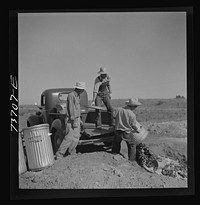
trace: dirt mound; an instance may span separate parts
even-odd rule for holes
[[[150,173],[136,163],[131,164],[128,160],[127,148],[126,143],[122,140],[121,147],[121,155],[115,155],[111,154],[111,147],[107,147],[102,143],[94,145],[86,145],[78,147],[76,155],[72,155],[60,160],[55,161],[54,165],[43,170],[42,171],[34,172],[27,171],[19,176],[19,188],[28,189],[77,189],[120,188],[164,188],[187,187],[187,177],[184,178],[174,177],[173,171],[171,175],[172,176],[154,173]],[[149,122],[141,123],[149,129],[149,136],[143,141],[155,155],[163,156],[167,158],[172,159],[186,166],[187,164],[187,125],[186,121],[176,122],[154,123]],[[169,173],[172,165],[166,166],[165,173]]]
[[[105,152],[96,152],[90,153],[80,154],[72,156],[67,157],[62,160],[56,161],[54,165],[42,171],[36,172],[27,172],[23,174],[19,177],[19,188],[40,189],[84,189],[107,188],[152,188],[175,187],[187,187],[187,180],[180,179],[156,174],[152,174],[147,172],[136,163],[132,164],[127,160],[120,155],[116,157],[109,153]]]

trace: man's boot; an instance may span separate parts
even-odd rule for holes
[[[136,159],[136,145],[134,144],[128,144],[127,142],[128,148],[128,155],[129,161],[134,162]]]

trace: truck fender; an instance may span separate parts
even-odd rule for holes
[[[52,122],[50,130],[52,134],[51,136],[51,140],[52,144],[53,152],[55,154],[59,148],[61,143],[62,142],[65,135],[65,130],[62,129],[62,123],[60,119],[57,119]]]
[[[62,128],[62,123],[60,119],[55,119],[52,123],[50,128],[51,132],[54,127],[56,130],[61,130]]]
[[[41,124],[43,123],[43,119],[42,116],[36,115],[32,115],[28,117],[27,122],[27,127],[28,127],[36,125]]]

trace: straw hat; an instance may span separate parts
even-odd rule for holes
[[[125,102],[126,106],[138,106],[142,105],[138,100],[138,98],[133,98],[129,99],[129,100]]]
[[[84,82],[76,82],[76,85],[75,83],[74,88],[81,89],[86,89],[86,83]]]
[[[99,71],[97,72],[100,74],[107,74],[106,68],[105,67],[101,67]]]

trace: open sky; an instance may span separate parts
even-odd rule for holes
[[[177,95],[183,95],[187,98],[186,81],[186,12],[103,12],[93,13],[18,13],[18,30],[19,38],[18,43],[19,65],[18,69],[19,75],[19,104],[33,104],[40,101],[40,94],[46,89],[50,88],[69,87],[73,87],[76,81],[82,81],[86,82],[89,99],[92,99],[92,94],[94,81],[101,66],[105,66],[111,77],[112,95],[112,99],[133,97],[144,98],[173,98]]]

